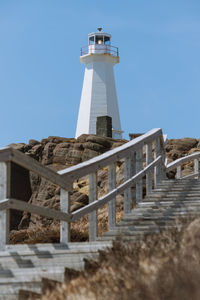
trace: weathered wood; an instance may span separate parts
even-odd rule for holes
[[[180,179],[181,177],[181,166],[179,166],[181,165],[177,166],[176,179]]]
[[[157,158],[151,163],[146,167],[131,178],[114,189],[113,191],[109,192],[104,196],[90,203],[86,206],[76,211],[71,213],[72,218],[71,221],[73,222],[77,220],[87,214],[99,208],[104,205],[110,201],[119,194],[123,193],[126,189],[130,187],[139,180],[146,175],[146,174],[150,169],[154,170],[152,169],[161,162],[162,158],[160,155],[158,158]]]
[[[89,174],[90,187],[89,188],[89,204],[86,208],[90,212],[89,221],[90,225],[89,230],[90,241],[94,241],[98,235],[97,210],[104,203],[109,202],[109,227],[114,226],[115,224],[116,215],[115,198],[117,194],[125,192],[125,213],[130,212],[132,203],[131,187],[136,184],[137,201],[142,200],[142,178],[146,172],[150,170],[160,162],[160,158],[156,160],[145,169],[145,172],[142,171],[142,161],[143,157],[142,148],[146,143],[152,143],[154,139],[159,139],[164,144],[161,129],[154,129],[130,142],[110,151],[81,164],[72,167],[56,173],[48,168],[43,166],[35,160],[12,148],[0,149],[0,161],[12,162],[45,178],[61,187],[61,212],[58,211],[32,205],[22,201],[13,199],[9,200],[9,208],[26,211],[48,217],[61,220],[61,242],[66,243],[69,241],[70,224],[69,224],[73,215],[73,221],[81,216],[83,216],[84,208],[70,215],[69,210],[69,196],[68,192],[72,187],[73,180]],[[109,192],[106,196],[101,198],[101,204],[97,197],[97,170],[108,165],[112,165],[109,169]],[[125,158],[125,182],[117,188],[115,186],[115,169],[113,165],[116,161]],[[137,157],[137,163],[134,163],[134,157]],[[132,154],[137,152],[137,156]]]
[[[131,190],[131,186],[124,191],[124,214],[130,213],[131,209],[132,199]],[[129,178],[130,180],[131,174],[131,156],[129,156],[125,158],[124,167],[124,179],[125,183]]]
[[[174,169],[179,165],[181,165],[189,161],[196,159],[200,159],[200,152],[196,152],[194,153],[184,157],[182,157],[172,162],[166,166],[166,170],[167,172]]]
[[[182,179],[187,179],[198,178],[199,174],[199,172],[197,173],[195,173],[187,175],[181,178]]]
[[[98,225],[97,214],[97,210],[95,210],[91,212],[89,216],[89,241],[95,241],[98,235]],[[89,175],[89,202],[90,204],[97,200],[97,174],[96,172]]]
[[[141,148],[137,151],[136,152],[136,174],[142,170],[143,164],[143,149]],[[143,194],[143,190],[142,179],[141,177],[136,183],[136,203],[140,203],[138,202],[142,201]]]
[[[0,211],[5,210],[10,208],[9,203],[9,199],[4,199],[6,200],[0,200]]]
[[[37,174],[42,177],[63,188],[68,190],[72,188],[72,179],[68,178],[67,182],[57,173],[45,166],[44,166],[40,163],[34,159],[15,149],[11,148],[3,148],[1,149],[0,150],[0,161],[4,161],[8,162],[9,161],[13,162],[22,167]]]
[[[70,196],[69,192],[63,189],[61,189],[60,194],[60,206],[61,212],[66,213],[69,215],[70,215]],[[65,221],[61,221],[60,224],[60,243],[62,243],[67,244],[69,241],[70,243],[70,223]]]
[[[31,213],[40,215],[45,217],[54,219],[59,220],[65,221],[66,222],[70,222],[71,220],[71,218],[69,214],[60,211],[54,210],[56,209],[51,209],[44,207],[37,206],[20,200],[14,199],[9,199],[9,206],[10,208],[28,212]]]
[[[0,211],[0,249],[3,249],[9,242],[9,226],[10,222],[9,217],[9,209],[4,209],[6,210]],[[4,200],[7,198],[8,180],[8,174],[7,163],[3,162],[0,162],[0,200]]]
[[[109,202],[108,207],[108,228],[110,229],[116,225],[116,199],[115,197]],[[110,166],[109,164],[108,175],[108,191],[110,192],[114,190],[116,186],[116,166],[115,164],[111,164]]]
[[[0,148],[0,162],[7,162],[12,160],[12,156],[13,156],[12,152],[12,148],[7,146],[8,147]]]
[[[146,175],[146,195],[150,194],[152,191],[152,171],[150,170]],[[150,143],[146,145],[146,164],[147,166],[151,163],[153,159],[152,154],[152,143]]]
[[[134,150],[131,154],[131,179],[136,173],[136,154]],[[135,203],[136,203],[136,187],[134,190],[133,187],[135,186],[135,182],[131,188],[131,194],[132,204]]]
[[[160,129],[153,129],[145,134],[136,138],[125,144],[96,157],[72,167],[59,171],[58,174],[63,175],[61,176],[67,180],[70,179],[76,179],[89,174],[90,173],[96,172],[99,168],[102,168],[116,162],[116,161],[124,158],[130,155],[131,155],[132,152],[137,150],[141,148],[144,144],[144,143],[148,143],[152,142],[155,138],[160,136],[162,139],[162,130]]]
[[[161,180],[161,163],[160,165],[156,166],[154,170],[154,187],[155,189],[160,182]],[[154,158],[157,158],[160,154],[161,156],[161,148],[160,141],[160,137],[157,137],[154,142]]]
[[[28,202],[31,197],[32,193],[30,178],[30,175],[28,170],[11,161],[7,162],[8,174],[8,183],[10,183],[7,190],[7,198],[10,198],[22,200],[26,202]],[[18,210],[12,210],[11,208],[10,213],[10,230],[18,230],[18,226],[23,216],[23,212]]]
[[[194,173],[199,173],[199,159],[194,159]],[[195,177],[198,178],[198,177],[199,176]]]

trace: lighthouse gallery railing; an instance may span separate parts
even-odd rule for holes
[[[119,56],[119,51],[118,47],[110,45],[104,45],[92,44],[94,45],[89,45],[82,47],[81,48],[80,52],[80,56],[84,56],[85,55],[94,53],[103,54],[107,53],[117,57]]]
[[[164,164],[165,157],[163,136],[161,129],[153,129],[147,133],[121,146],[89,160],[56,173],[33,159],[15,149],[9,148],[0,149],[0,248],[9,243],[9,215],[10,209],[25,211],[54,219],[60,220],[60,243],[68,243],[70,240],[70,224],[83,216],[89,214],[89,241],[95,241],[98,235],[98,225],[97,210],[108,202],[108,228],[111,229],[116,225],[116,196],[123,193],[124,195],[124,214],[131,212],[133,202],[139,203],[143,197],[143,180],[145,180],[147,196],[165,176],[166,172],[166,168]],[[8,192],[11,185],[11,163],[19,165],[23,169],[31,171],[59,186],[61,188],[60,197],[60,211],[53,209],[37,206],[23,201],[19,199],[13,199]],[[70,212],[70,193],[73,187],[73,182],[84,176],[89,176],[89,204],[73,212]],[[100,198],[97,197],[97,170],[108,166],[108,193]],[[124,160],[124,181],[120,185],[116,186],[116,165],[119,160]],[[168,169],[177,168],[188,159],[186,157],[185,160],[169,165]],[[191,156],[191,160],[195,160],[200,158],[200,153]],[[135,186],[135,198],[132,197],[132,187]],[[197,173],[197,163],[195,163],[195,176]],[[23,188],[23,181],[20,186]]]

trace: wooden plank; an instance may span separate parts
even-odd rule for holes
[[[23,201],[14,199],[10,199],[9,202],[9,207],[13,209],[16,209],[22,211],[27,211],[27,212],[43,216],[45,217],[63,221],[68,222],[72,221],[71,220],[71,216],[67,213],[62,212],[54,209],[51,209],[44,207],[37,206]]]
[[[134,150],[131,154],[131,179],[136,173],[136,154]],[[132,203],[136,203],[136,188],[134,189],[132,188],[136,185],[134,184],[131,189],[131,195]]]
[[[0,211],[4,210],[9,209],[9,199],[3,199],[5,200],[0,200]]]
[[[33,172],[59,186],[64,189],[68,190],[72,188],[72,180],[70,180],[66,181],[57,173],[49,168],[45,166],[44,166],[36,160],[24,154],[17,150],[13,149],[12,150],[13,155],[11,161],[12,161],[21,166]]]
[[[110,202],[109,200],[108,213],[108,228],[110,229],[116,225],[116,198],[114,197]],[[115,164],[111,164],[110,166],[109,164],[108,175],[108,191],[110,192],[114,190],[116,186],[116,166]]]
[[[161,164],[159,165],[157,165],[154,170],[154,187],[155,189],[160,182],[161,180]],[[161,156],[161,150],[160,139],[158,136],[154,141],[154,158],[157,158],[160,154]]]
[[[130,213],[131,209],[132,199],[131,190],[131,186],[124,191],[124,214]],[[124,181],[127,181],[131,176],[131,156],[129,156],[125,158],[124,167]]]
[[[66,213],[69,215],[70,215],[70,196],[68,191],[61,189],[60,194],[60,206],[61,212]],[[70,242],[70,224],[69,222],[61,221],[60,224],[60,243],[62,243],[66,244]]]
[[[181,165],[187,162],[192,160],[197,159],[199,160],[200,158],[200,152],[196,152],[194,153],[189,155],[178,159],[172,162],[166,166],[166,170],[169,171],[174,169],[179,165]]]
[[[143,161],[143,149],[141,148],[137,151],[136,152],[136,174],[142,170],[143,164],[142,159]],[[142,201],[143,191],[142,176],[141,179],[140,177],[136,183],[136,203],[140,203],[138,202]]]
[[[72,188],[72,180],[65,181],[59,174],[49,168],[45,166],[44,166],[36,160],[13,148],[9,147],[5,147],[0,149],[0,161],[2,162],[6,162],[11,161],[21,166],[30,171],[34,172],[40,176],[45,178],[55,184],[58,185],[64,189],[71,190]]]
[[[161,162],[162,158],[163,157],[159,156],[150,164],[131,178],[114,189],[110,192],[108,193],[104,196],[90,203],[86,206],[76,211],[71,213],[72,218],[71,221],[73,222],[77,220],[87,214],[92,212],[96,210],[110,201],[119,194],[124,192],[124,190],[131,186],[141,178],[145,176],[148,171],[152,169]]]
[[[10,222],[9,217],[9,209],[4,209],[6,210],[0,211],[0,249],[3,249],[9,242],[9,226]],[[9,180],[8,176],[7,163],[5,162],[0,162],[0,199],[2,203],[3,204],[3,202],[7,197],[8,180]],[[3,209],[3,205],[2,206]]]
[[[194,159],[194,173],[199,173],[199,160],[198,159]],[[195,177],[197,178],[200,176]]]
[[[148,173],[147,171],[146,178],[146,195],[149,195],[152,191],[152,173],[151,169]],[[146,164],[147,166],[151,163],[153,159],[152,154],[152,143],[150,143],[146,145]]]
[[[11,161],[12,157],[12,151],[11,149],[13,148],[9,147],[3,147],[5,148],[0,148],[0,162],[6,162]]]
[[[181,177],[181,166],[179,166],[181,165],[177,166],[176,179],[180,179]]]
[[[182,179],[191,179],[199,176],[199,172],[197,173],[195,173],[187,175],[181,178]]]
[[[97,210],[94,210],[90,213],[89,218],[89,241],[95,241],[98,235],[98,225],[97,214]],[[89,204],[92,204],[97,198],[97,174],[96,172],[89,175]]]
[[[152,142],[155,138],[160,136],[162,140],[163,138],[161,129],[153,129],[145,134],[132,140],[127,143],[123,145],[91,159],[87,161],[63,170],[59,171],[58,174],[63,175],[61,176],[67,180],[76,179],[94,172],[98,170],[99,169],[116,162],[116,161],[124,158],[127,156],[131,155],[132,152],[135,151],[140,148],[146,143],[148,143]]]

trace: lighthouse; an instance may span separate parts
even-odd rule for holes
[[[111,45],[111,35],[107,33],[102,32],[102,28],[98,28],[98,31],[88,35],[88,46],[81,48],[80,62],[85,65],[85,71],[83,84],[80,104],[77,124],[76,133],[76,138],[82,134],[96,134],[96,127],[97,117],[107,116],[112,118],[112,137],[118,139],[122,138],[122,133],[118,105],[113,66],[119,62],[119,53],[118,48]]]

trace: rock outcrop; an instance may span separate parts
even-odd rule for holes
[[[92,135],[88,135],[84,134],[77,139],[73,139],[51,136],[46,139],[41,140],[41,142],[34,140],[30,140],[28,144],[19,143],[10,145],[18,150],[35,159],[55,171],[63,169],[72,165],[80,163],[121,145],[125,143],[125,140],[118,140]],[[29,200],[29,203],[56,209],[59,209],[60,189],[55,185],[31,172],[30,173],[30,178],[32,194]],[[200,151],[200,140],[191,138],[186,138],[182,139],[176,139],[168,140],[166,147],[166,154],[168,158],[168,163],[176,159],[196,151]],[[71,196],[71,210],[73,211],[80,208],[88,203],[88,178],[81,178],[79,181],[74,183],[74,190]],[[52,225],[52,220],[28,213],[24,213],[19,223],[14,224],[13,229],[21,230],[25,230],[28,228],[33,228]],[[98,191],[99,195],[103,195],[107,190],[107,169],[103,169],[98,172]],[[117,166],[117,184],[121,183],[123,179],[123,163],[119,162]],[[183,173],[185,175],[189,173],[193,167],[192,162],[184,166]],[[118,195],[117,202],[120,207],[123,197]],[[175,177],[175,171],[169,173],[170,178]],[[59,223],[54,221],[55,225]]]
[[[35,140],[30,140],[28,144],[18,143],[9,145],[20,151],[42,163],[44,165],[56,171],[61,170],[72,165],[80,163],[121,145],[127,141],[123,140],[116,140],[109,138],[92,135],[83,134],[77,139],[73,139],[51,136],[46,139],[44,139],[40,142]],[[38,205],[56,209],[60,208],[59,198],[60,200],[60,189],[55,185],[31,172],[30,173],[30,178],[32,193],[29,202]],[[73,211],[87,204],[88,204],[88,194],[87,190],[88,180],[83,178],[76,186],[71,196],[71,210]],[[28,213],[24,213],[22,218],[19,224],[14,224],[12,229],[18,229],[20,230],[37,226],[47,226],[52,224],[52,220]],[[101,190],[105,190],[100,178],[99,186]],[[101,171],[101,177],[106,175],[104,171]]]

